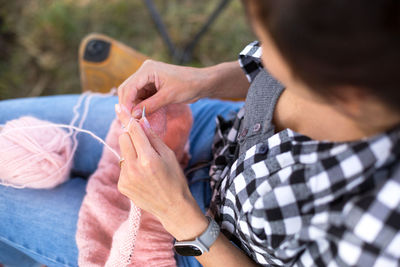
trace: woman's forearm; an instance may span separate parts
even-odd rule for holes
[[[238,99],[246,97],[247,92],[249,88],[250,84],[240,66],[238,61],[234,61],[232,62],[228,62],[205,68],[201,71],[204,76],[204,79],[202,79],[203,84],[198,87],[202,88],[201,97],[222,98]]]
[[[204,232],[208,226],[208,221],[204,214],[201,211],[193,197],[188,193],[185,197],[176,202],[180,205],[175,205],[168,210],[168,215],[161,220],[164,226],[177,240],[182,241],[193,240]],[[244,252],[235,246],[221,233],[220,233],[216,241],[211,246],[208,252],[202,253],[204,254],[195,258],[205,267],[214,266],[244,267],[251,266],[258,266],[255,262],[250,259]]]
[[[219,266],[240,267],[255,266],[259,266],[246,255],[245,255],[243,251],[234,246],[221,232],[214,244],[210,248],[209,252],[206,252],[202,255],[195,258],[205,267]]]

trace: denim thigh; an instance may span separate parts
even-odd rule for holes
[[[98,142],[82,134],[78,134],[79,145],[74,160],[72,178],[65,183],[51,190],[16,189],[0,186],[0,260],[11,266],[29,266],[27,265],[18,265],[18,259],[28,260],[33,259],[31,267],[36,261],[49,266],[76,266],[78,253],[75,241],[76,226],[80,205],[85,194],[86,178],[95,171],[101,155],[102,147]],[[215,116],[220,115],[225,117],[232,116],[244,103],[205,99],[190,105],[194,118],[194,122],[190,137],[190,148],[191,158],[188,169],[203,163],[212,161],[211,146],[215,130]],[[76,95],[69,95],[0,101],[0,124],[24,115],[28,115],[58,123],[68,124],[73,116],[72,108],[80,97]],[[114,105],[117,101],[117,97],[93,97],[90,103],[89,112],[83,128],[87,129],[104,139],[108,131],[111,122],[114,117]],[[208,173],[209,165],[205,163],[205,167],[190,173],[188,181],[192,193],[204,213],[209,204],[211,193],[208,181]],[[178,266],[200,266],[193,257],[184,257],[176,255]],[[9,253],[23,253],[28,259],[15,254],[14,262],[10,262]]]

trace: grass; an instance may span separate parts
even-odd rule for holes
[[[79,74],[77,59],[77,53],[80,41],[84,36],[91,32],[97,32],[106,34],[127,44],[157,60],[171,62],[171,58],[156,29],[143,2],[139,0],[17,0],[14,1],[0,0],[0,99],[57,94],[80,93]],[[187,65],[200,66],[206,66],[229,60],[236,59],[238,53],[246,44],[254,39],[245,18],[240,1],[232,0],[195,49],[193,59]],[[204,0],[200,1],[192,0],[156,0],[154,1],[166,24],[173,41],[182,46],[189,41],[216,6],[218,1]]]

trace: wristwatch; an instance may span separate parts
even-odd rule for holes
[[[194,239],[196,240],[184,241],[175,241],[174,248],[175,252],[183,256],[200,256],[206,251],[208,252],[210,247],[216,240],[220,232],[220,228],[213,218],[206,216],[209,221],[209,224],[206,230],[199,236]]]

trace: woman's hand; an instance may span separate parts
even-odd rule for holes
[[[145,105],[148,115],[160,108],[169,104],[186,103],[192,103],[203,97],[224,98],[242,98],[246,96],[249,84],[237,61],[224,63],[205,68],[196,68],[172,65],[152,60],[146,60],[139,69],[124,82],[118,88],[119,103],[126,107],[126,111],[132,114],[135,118],[139,118],[142,110]]]
[[[118,187],[119,191],[128,197],[139,207],[151,213],[157,217],[168,232],[178,240],[193,240],[206,230],[208,226],[208,221],[201,211],[191,194],[187,185],[184,175],[174,154],[153,132],[143,119],[138,122],[131,118],[130,114],[121,110],[121,108],[116,108],[117,116],[124,125],[129,126],[126,132],[120,136],[120,146],[122,155],[125,159],[122,164]],[[197,258],[203,266],[230,266],[234,267],[257,266],[254,262],[228,240],[223,234],[219,234],[217,239],[208,252]]]
[[[168,148],[163,142],[151,129],[143,119],[138,122],[127,113],[116,107],[117,114],[122,124],[129,127],[125,133],[121,135],[119,141],[122,155],[125,160],[122,163],[120,176],[118,184],[118,188],[120,192],[128,197],[139,207],[151,213],[157,217],[163,225],[167,231],[171,233],[175,238],[184,240],[192,238],[198,235],[207,228],[208,222],[190,193],[185,177],[173,151]]]
[[[118,88],[119,103],[124,105],[128,111],[132,113],[134,117],[139,118],[144,105],[148,114],[152,113],[158,109],[169,104],[180,103],[193,103],[201,97],[201,93],[208,79],[202,69],[172,65],[152,60],[146,60],[139,69],[139,70],[132,75],[123,83]]]

